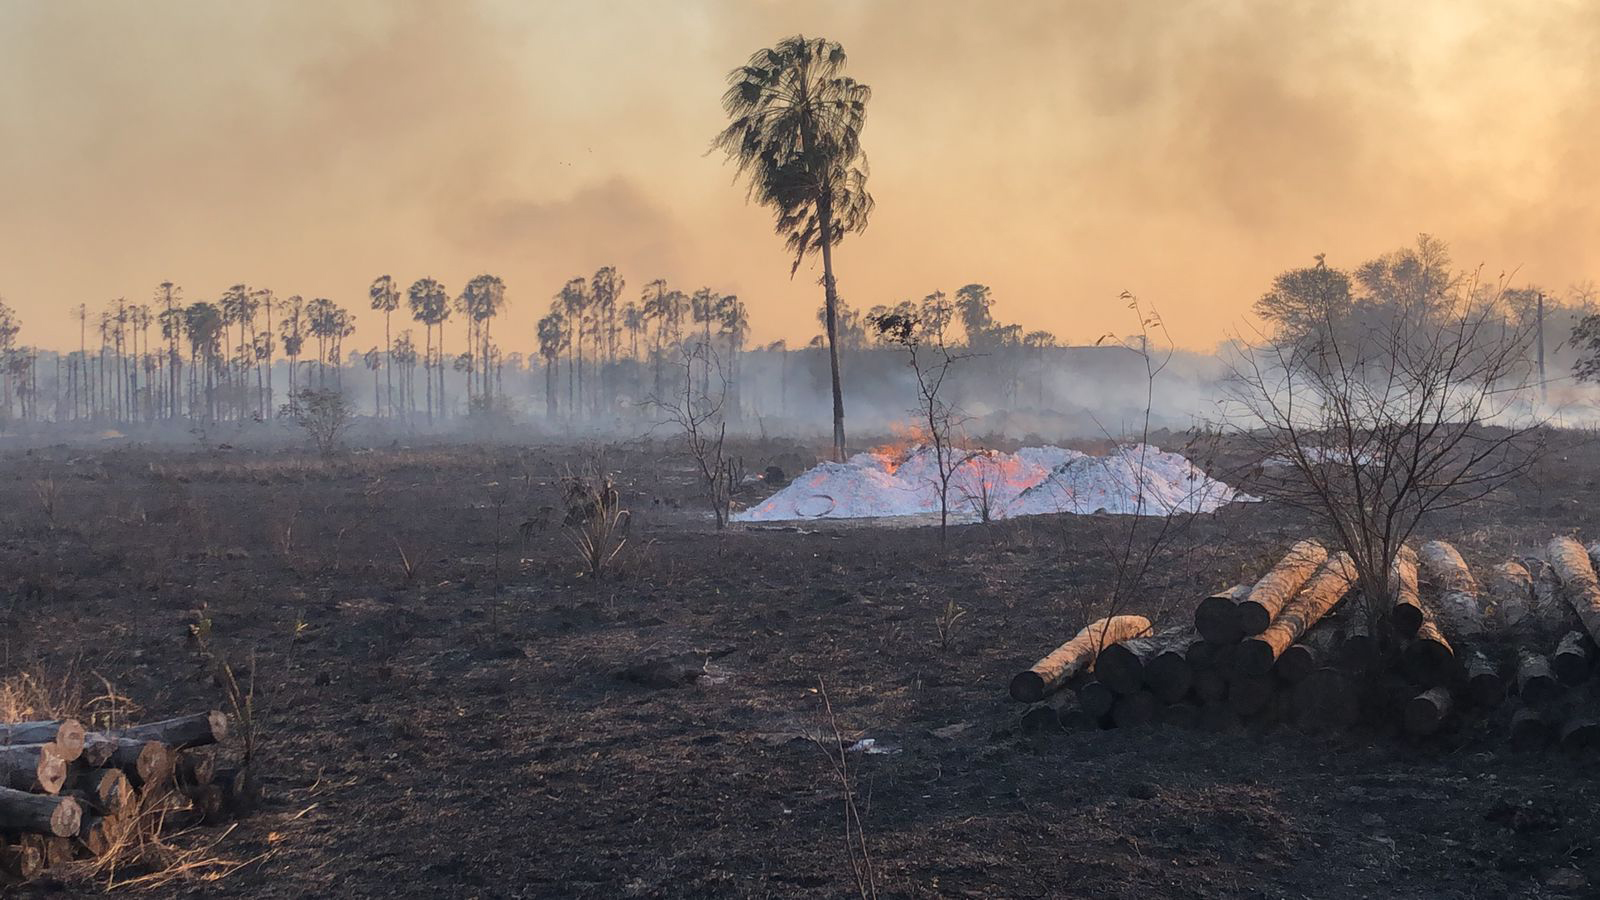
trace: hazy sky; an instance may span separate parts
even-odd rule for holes
[[[997,316],[1081,342],[1134,326],[1117,293],[1130,289],[1161,309],[1178,343],[1205,348],[1238,327],[1273,273],[1323,252],[1348,265],[1432,231],[1452,243],[1457,259],[1555,287],[1600,276],[1600,2],[1222,2],[868,2],[658,2],[425,2],[342,0],[76,2],[72,0],[0,0],[0,294],[21,313],[24,342],[77,343],[68,308],[122,296],[143,301],[164,278],[181,283],[188,299],[214,299],[232,282],[333,299],[357,309],[361,347],[382,336],[364,293],[374,275],[441,278],[452,290],[483,270],[507,280],[510,311],[497,332],[506,349],[530,348],[533,324],[563,280],[613,263],[628,280],[630,298],[650,278],[738,293],[750,305],[755,341],[810,338],[820,294],[815,270],[794,277],[766,210],[748,206],[720,157],[707,155],[727,71],[760,47],[796,31],[842,41],[854,75],[875,89],[864,137],[878,207],[867,233],[849,238],[836,256],[843,295],[859,308],[982,280],[995,288]]]

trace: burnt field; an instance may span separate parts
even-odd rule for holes
[[[54,449],[8,454],[0,489],[0,566],[7,672],[114,687],[152,718],[225,705],[213,659],[189,640],[190,626],[209,619],[213,644],[254,681],[267,805],[227,833],[215,852],[252,863],[219,880],[164,888],[187,896],[780,897],[854,896],[842,788],[827,751],[871,739],[845,755],[882,897],[1432,897],[1593,896],[1600,888],[1595,756],[1512,752],[1486,722],[1418,741],[1378,727],[1329,738],[1280,727],[1211,734],[1160,727],[1043,735],[1022,732],[1009,678],[1077,630],[1118,573],[1113,558],[1132,520],[1111,516],[1049,516],[954,528],[943,551],[935,529],[833,523],[715,529],[698,504],[693,474],[664,444],[604,447],[423,447],[340,454]],[[1450,539],[1476,568],[1540,546],[1555,532],[1600,539],[1600,451],[1586,435],[1554,434],[1546,457],[1512,489],[1435,519],[1421,537]],[[1260,572],[1312,528],[1298,511],[1256,502],[1181,521],[1151,567],[1141,611],[1188,615],[1197,597]],[[564,528],[560,476],[600,457],[632,519],[613,572],[590,579]],[[739,448],[751,472],[775,464],[794,474],[815,460],[815,448],[774,441]],[[1217,471],[1248,491],[1247,459]],[[42,896],[63,886],[48,878],[17,891]]]

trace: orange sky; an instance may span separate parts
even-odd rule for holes
[[[1600,4],[1585,2],[1009,2],[723,2],[410,3],[375,0],[108,3],[79,0],[0,0],[0,295],[20,312],[26,343],[76,344],[70,306],[146,298],[163,278],[178,281],[189,299],[213,299],[235,281],[355,306],[363,347],[380,335],[364,294],[373,275],[436,276],[453,290],[483,270],[506,279],[510,309],[496,332],[507,349],[530,348],[533,323],[563,280],[614,263],[634,294],[650,278],[738,293],[750,305],[755,341],[810,338],[821,291],[806,268],[794,280],[767,211],[747,206],[729,167],[704,151],[723,121],[718,104],[726,72],[758,47],[797,30],[843,42],[855,76],[875,88],[864,136],[878,208],[867,233],[849,238],[837,256],[842,294],[861,308],[980,280],[995,287],[998,317],[1080,342],[1134,326],[1117,293],[1132,289],[1161,310],[1177,343],[1207,348],[1236,328],[1273,273],[1323,252],[1347,265],[1432,232],[1451,242],[1458,260],[1558,288],[1600,273]]]

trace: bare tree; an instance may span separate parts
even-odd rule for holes
[[[917,415],[931,442],[936,464],[936,483],[940,512],[940,545],[945,548],[947,540],[950,487],[955,473],[974,456],[956,447],[955,429],[959,422],[959,412],[940,395],[953,365],[962,357],[951,353],[945,335],[950,308],[942,291],[926,296],[919,306],[903,303],[890,310],[869,315],[869,322],[882,340],[905,348],[918,388]]]
[[[708,344],[697,344],[683,348],[679,365],[684,375],[679,392],[668,397],[652,396],[648,403],[662,415],[662,424],[672,426],[677,430],[687,453],[693,461],[719,531],[726,527],[730,516],[732,499],[739,491],[744,473],[743,458],[729,456],[725,450],[726,427],[725,407],[728,399],[728,378],[713,348]],[[709,393],[697,391],[693,374],[698,365],[708,373]]]
[[[1268,497],[1308,511],[1325,524],[1355,563],[1364,597],[1389,598],[1389,570],[1401,546],[1430,514],[1484,498],[1523,474],[1538,453],[1537,417],[1529,401],[1534,373],[1528,359],[1530,329],[1508,327],[1499,307],[1504,284],[1484,285],[1476,274],[1451,281],[1438,302],[1393,305],[1389,314],[1351,323],[1337,319],[1347,303],[1313,301],[1306,306],[1319,311],[1323,321],[1302,325],[1291,340],[1263,341],[1238,353],[1229,390],[1235,427],[1266,459],[1259,490]],[[1347,279],[1328,270],[1320,285],[1344,285]]]

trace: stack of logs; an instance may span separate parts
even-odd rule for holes
[[[0,724],[0,871],[15,879],[29,879],[56,865],[78,859],[97,858],[117,850],[137,827],[137,817],[160,810],[189,808],[198,820],[214,820],[230,802],[230,794],[246,779],[236,770],[219,770],[210,751],[196,749],[216,744],[226,736],[228,724],[224,713],[213,711],[106,732],[87,732],[79,721],[71,719]]]
[[[1364,722],[1422,737],[1471,723],[1493,728],[1522,750],[1556,743],[1573,750],[1600,744],[1600,689],[1590,689],[1600,627],[1600,544],[1589,550],[1569,536],[1550,540],[1544,559],[1512,560],[1497,564],[1481,585],[1452,544],[1440,541],[1399,548],[1381,599],[1360,590],[1352,558],[1309,540],[1297,543],[1258,582],[1229,587],[1199,601],[1190,624],[1156,630],[1144,616],[1118,615],[1099,620],[1011,681],[1012,698],[1032,704],[1022,717],[1025,730],[1136,726],[1154,722],[1219,730],[1244,722],[1290,722],[1307,728],[1342,729]]]

